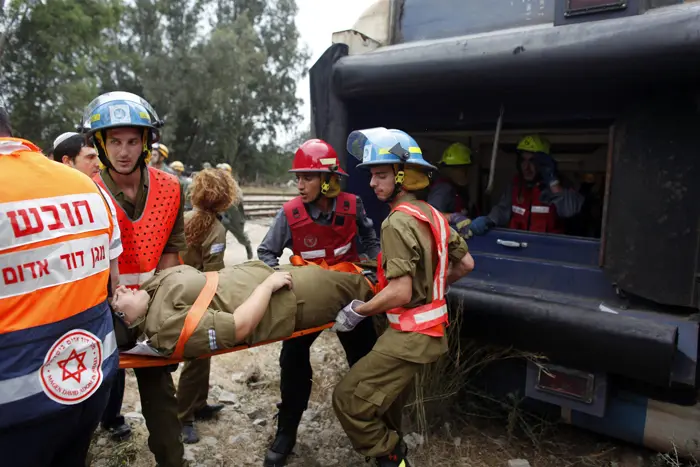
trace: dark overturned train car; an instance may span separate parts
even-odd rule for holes
[[[488,213],[515,172],[516,143],[524,135],[536,132],[549,139],[561,172],[578,188],[585,183],[599,205],[576,235],[542,234],[498,228],[468,241],[478,268],[450,289],[452,309],[463,309],[464,333],[482,340],[545,354],[549,359],[545,368],[524,365],[510,369],[506,381],[567,423],[663,451],[677,449],[685,455],[700,456],[700,406],[698,402],[698,308],[700,301],[700,3],[661,0],[380,0],[359,19],[353,30],[335,33],[332,44],[311,70],[312,128],[314,135],[328,141],[343,155],[346,137],[352,130],[380,126],[405,130],[415,137],[430,161],[436,162],[447,145],[459,140],[473,149],[469,196],[478,212]],[[347,189],[362,196],[369,213],[379,227],[388,210],[368,188],[368,179],[351,156],[342,161],[350,173]]]

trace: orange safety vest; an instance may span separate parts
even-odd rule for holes
[[[120,285],[124,285],[132,289],[136,289],[155,274],[156,269],[176,221],[180,204],[180,186],[176,177],[148,166],[149,184],[146,205],[140,218],[133,221],[115,199],[118,223],[121,230],[123,252],[119,259],[119,269]],[[100,175],[95,175],[95,181],[109,192]]]
[[[418,220],[426,223],[430,226],[436,246],[436,250],[438,257],[438,262],[435,272],[433,286],[433,299],[430,303],[413,308],[395,308],[386,312],[390,327],[403,332],[415,332],[435,337],[444,336],[444,325],[448,325],[448,315],[445,294],[449,257],[448,259],[448,243],[450,232],[449,224],[444,216],[429,204],[420,202],[430,209],[432,216],[431,220],[419,209],[415,205],[408,203],[399,204],[392,211],[399,211],[412,216]],[[377,259],[378,263],[377,277],[382,290],[388,283],[382,265],[381,252]]]
[[[69,405],[79,404],[93,395],[105,380],[112,378],[118,366],[118,353],[107,296],[109,273],[109,249],[113,226],[109,207],[94,183],[75,170],[49,160],[40,153],[40,149],[28,141],[12,138],[0,138],[0,415],[0,429],[56,413]]]

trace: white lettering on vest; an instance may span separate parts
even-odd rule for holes
[[[73,234],[89,232],[108,228],[110,215],[102,198],[98,193],[87,193],[76,195],[69,195],[4,203],[0,203],[0,251],[11,248]]]
[[[29,250],[8,253],[0,256],[0,268],[2,279],[0,290],[0,299],[28,293],[37,290],[79,280],[93,275],[108,269],[109,263],[106,254],[109,243],[108,234],[102,234],[98,236],[79,239]]]
[[[541,214],[549,214],[550,210],[550,206],[532,206],[531,211],[532,209],[532,213]]]
[[[517,214],[522,215],[526,215],[524,214],[528,211],[527,210],[521,207],[513,205],[512,207],[512,211]]]

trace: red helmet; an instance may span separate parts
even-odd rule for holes
[[[332,146],[320,139],[312,139],[303,143],[296,152],[292,164],[292,169],[288,172],[309,172],[334,173],[347,176],[346,172],[342,170],[336,153]]]

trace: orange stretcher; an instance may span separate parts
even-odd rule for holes
[[[196,328],[214,296],[218,285],[218,272],[207,272],[205,285],[189,311],[173,354],[167,358],[125,354],[120,354],[119,367],[123,369],[128,368],[140,368],[164,366],[180,363],[184,361],[184,346]],[[332,327],[334,322],[310,329],[297,331],[289,337],[261,342],[251,345],[241,345],[228,349],[224,349],[200,356],[196,359],[202,359],[221,354],[243,350],[319,332]],[[311,263],[297,256],[291,256],[290,261],[294,266],[315,265],[330,270],[362,274],[362,269],[351,263],[340,263],[329,267],[325,261]],[[368,279],[367,280],[373,290],[377,292],[376,286]]]

